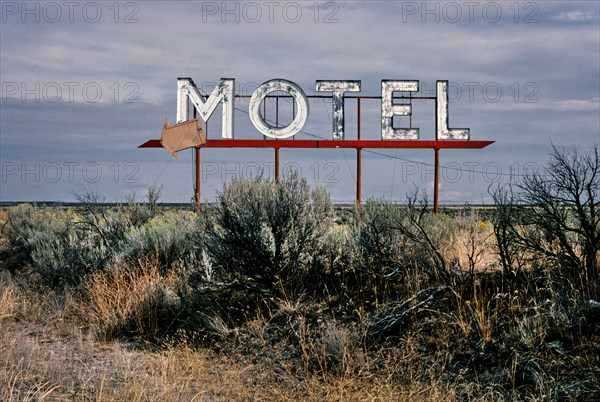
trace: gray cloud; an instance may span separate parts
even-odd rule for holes
[[[362,79],[362,94],[379,95],[381,78],[420,79],[421,91],[432,95],[436,79],[451,80],[450,126],[471,128],[472,139],[494,139],[497,143],[482,151],[442,152],[443,162],[461,165],[463,177],[456,182],[449,176],[441,189],[442,199],[477,202],[487,190],[489,180],[480,173],[471,181],[466,166],[498,164],[506,174],[511,167],[545,163],[551,142],[586,147],[600,142],[599,7],[598,2],[471,2],[472,10],[460,2],[360,1],[316,2],[211,2],[189,1],[167,2],[78,2],[70,16],[67,3],[54,2],[62,11],[59,19],[49,2],[3,2],[0,29],[0,79],[3,87],[0,103],[0,155],[2,170],[0,201],[36,199],[72,199],[72,192],[90,186],[114,199],[132,190],[141,195],[144,188],[156,182],[165,184],[165,200],[188,202],[191,190],[191,155],[184,154],[181,161],[173,161],[164,150],[137,150],[137,144],[158,136],[165,116],[174,121],[176,77],[189,76],[204,89],[223,77],[235,77],[239,90],[250,92],[260,83],[273,78],[286,78],[298,83],[308,95],[313,93],[316,79]],[[430,185],[429,173],[411,173],[414,166],[433,163],[431,151],[385,151],[386,156],[364,152],[364,195],[402,199],[413,183],[426,189]],[[315,185],[324,185],[338,201],[353,199],[355,151],[286,150],[285,163],[297,162]],[[219,171],[205,178],[204,197],[211,199],[224,180],[230,179],[226,164],[241,176],[255,165],[271,162],[272,151],[203,150],[203,161]],[[331,135],[330,104],[311,103],[311,115],[304,131],[327,138]],[[423,138],[432,138],[434,126],[433,104],[414,104],[413,125],[420,127]],[[363,138],[378,138],[380,127],[378,102],[363,102]],[[247,102],[239,101],[236,113],[236,135],[241,138],[260,138],[246,116]],[[355,136],[355,102],[348,101],[347,136]],[[67,176],[72,165],[78,180],[52,180],[56,162]],[[80,173],[87,167],[91,176],[98,163],[105,177],[96,182]],[[134,165],[136,182],[123,181],[127,162]],[[331,168],[335,165],[337,182],[322,182]],[[210,135],[218,135],[219,123],[211,121]]]

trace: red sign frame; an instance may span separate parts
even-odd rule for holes
[[[200,158],[200,148],[272,148],[275,152],[275,181],[279,182],[280,163],[279,152],[281,148],[318,148],[327,149],[344,148],[354,148],[357,152],[356,204],[360,208],[362,197],[362,183],[361,176],[362,172],[361,155],[361,149],[434,149],[434,212],[438,214],[439,208],[439,149],[483,149],[496,141],[486,140],[361,140],[361,99],[382,99],[377,96],[350,96],[357,99],[357,140],[318,140],[272,139],[253,140],[247,139],[207,139],[205,144],[195,147],[195,193],[194,197],[196,210],[200,210],[200,179],[201,175]],[[137,148],[162,148],[161,139],[151,139],[142,144]],[[279,109],[278,98],[287,96],[275,95],[276,101],[276,121],[278,121]],[[411,99],[437,99],[434,97],[414,97]],[[323,98],[326,96],[307,96],[311,98]],[[235,95],[235,97],[248,97],[241,95]]]

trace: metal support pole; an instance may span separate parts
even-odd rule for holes
[[[361,206],[361,177],[362,173],[361,160],[361,148],[357,148],[357,180],[356,197],[356,201],[358,209],[360,210]]]
[[[267,109],[266,107],[267,101],[266,97],[263,101],[263,118],[266,122],[267,120]],[[263,140],[267,138],[263,133]]]
[[[435,148],[435,157],[434,184],[434,213],[437,214],[439,210],[439,148]]]
[[[357,99],[357,139],[342,140],[308,139],[293,140],[281,139],[266,139],[260,140],[242,139],[234,141],[230,139],[208,139],[208,121],[205,122],[205,133],[207,140],[201,148],[273,148],[275,152],[275,181],[279,183],[280,175],[280,148],[322,148],[333,149],[355,148],[357,152],[356,206],[360,210],[362,198],[362,168],[361,163],[362,149],[374,148],[379,149],[434,149],[435,153],[434,190],[434,212],[439,213],[439,189],[440,185],[439,174],[440,167],[439,154],[440,149],[482,149],[495,142],[486,140],[480,141],[451,141],[439,140],[436,133],[435,140],[387,141],[367,139],[361,140],[361,99],[381,99],[381,96],[347,96]],[[200,211],[201,180],[200,146],[194,152],[195,161],[194,200],[196,210]],[[139,148],[162,148],[161,139],[151,139],[140,145]],[[276,98],[276,112],[275,121],[278,128],[279,96],[270,96]],[[407,99],[433,99],[436,104],[435,109],[437,112],[437,97],[411,97]],[[266,97],[263,101],[263,119],[266,120],[267,110]],[[436,114],[435,125],[435,132],[438,133],[438,123]],[[309,98],[329,98],[326,96],[309,96]],[[292,103],[292,114],[295,115],[295,103]],[[196,119],[196,108],[192,113]],[[412,117],[409,122],[412,128]]]
[[[280,164],[279,157],[279,153],[280,149],[279,148],[275,148],[275,183],[279,183],[280,179],[279,174],[280,170],[279,165]],[[279,109],[279,97],[276,97],[276,111],[275,122],[275,126],[278,127]]]
[[[194,197],[195,209],[196,212],[200,212],[201,190],[201,183],[200,179],[201,175],[200,152],[200,147],[196,147],[195,150],[195,193]]]
[[[357,148],[357,170],[356,193],[356,201],[357,207],[360,211],[361,205],[361,191],[362,181],[361,176],[362,176],[361,153],[361,148]],[[361,98],[357,96],[357,139],[360,140],[361,138]]]
[[[196,146],[195,151],[195,173],[194,204],[194,208],[195,212],[200,212],[201,187],[200,178],[201,174],[200,155],[200,148]],[[193,113],[193,117],[196,118],[197,116],[197,111],[194,107]],[[208,120],[205,124],[206,128],[206,135],[208,130]]]
[[[275,148],[275,182],[278,183],[279,183],[280,179],[280,161],[279,154],[280,148]]]
[[[434,167],[434,213],[437,214],[439,210],[439,152],[439,148],[435,146],[434,150],[435,154]],[[435,122],[435,132],[436,140],[438,139],[437,135],[438,131],[438,121],[436,115]],[[436,96],[435,103],[435,111],[439,110],[438,109],[438,102]]]

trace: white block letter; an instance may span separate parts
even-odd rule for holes
[[[381,135],[382,140],[391,140],[395,139],[402,140],[419,140],[419,128],[393,128],[393,116],[410,116],[412,113],[412,106],[409,104],[401,104],[397,105],[393,103],[393,92],[418,92],[419,81],[413,80],[382,80],[381,84],[382,92],[381,115],[382,128]]]
[[[308,117],[309,110],[308,101],[305,94],[302,89],[292,82],[284,79],[275,79],[266,82],[259,86],[254,92],[250,100],[249,109],[250,118],[255,127],[264,135],[272,138],[281,139],[293,136],[299,132],[303,127]],[[260,104],[269,93],[280,91],[289,93],[293,97],[296,104],[296,113],[293,120],[288,126],[280,127],[275,127],[266,122],[260,111]]]
[[[448,107],[448,81],[436,81],[436,140],[469,140],[470,134],[470,128],[449,128]]]
[[[330,81],[320,80],[316,82],[316,92],[332,92],[332,136],[334,140],[344,140],[345,136],[344,103],[344,92],[360,92],[361,81]]]
[[[188,99],[191,101],[201,118],[206,123],[220,102],[223,102],[222,111],[222,138],[227,139],[233,139],[233,122],[234,100],[234,79],[222,78],[207,99],[201,95],[191,78],[178,78],[177,103],[177,123],[184,121],[189,120],[188,109]]]

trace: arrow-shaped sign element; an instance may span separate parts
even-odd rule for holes
[[[196,119],[188,120],[169,127],[167,119],[165,119],[161,137],[161,145],[169,151],[175,158],[179,159],[177,152],[185,149],[199,146],[206,143],[206,137],[197,117]]]

